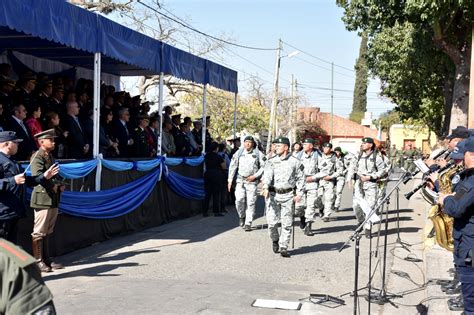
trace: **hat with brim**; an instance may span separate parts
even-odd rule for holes
[[[10,141],[19,142],[23,141],[23,139],[17,137],[16,132],[12,131],[2,131],[4,132],[0,132],[0,143],[6,142]]]
[[[307,143],[309,144],[313,144],[313,145],[315,144],[315,140],[311,138],[306,138],[305,140],[304,138],[303,144]]]
[[[456,160],[460,160],[464,159],[464,154],[467,152],[474,152],[474,136],[471,136],[459,142],[456,146],[453,151],[450,155],[451,158]]]
[[[245,141],[253,141],[254,142],[255,141],[253,137],[249,135],[245,137],[244,140]]]
[[[327,142],[323,144],[322,147],[324,148],[325,147],[332,148],[333,147],[331,143]]]
[[[46,139],[50,139],[55,138],[57,137],[56,133],[54,129],[50,129],[36,134],[34,136],[37,140]]]
[[[464,139],[468,138],[471,135],[470,130],[463,126],[459,126],[454,129],[453,130],[451,134],[445,138],[450,140],[456,138],[460,138]]]
[[[365,143],[375,144],[374,143],[374,139],[370,137],[364,137],[363,139],[362,137],[362,142]]]
[[[290,142],[288,138],[284,137],[279,137],[278,139],[277,137],[273,143],[278,144],[285,144],[289,146],[290,146]]]

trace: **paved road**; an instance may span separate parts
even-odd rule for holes
[[[291,250],[292,258],[284,258],[272,252],[263,214],[263,202],[259,200],[258,215],[253,232],[245,232],[238,226],[238,219],[234,209],[229,206],[229,213],[222,217],[195,217],[178,221],[127,236],[118,238],[60,257],[60,261],[69,265],[66,269],[45,275],[46,284],[52,289],[59,314],[110,314],[205,313],[209,314],[244,313],[273,314],[278,311],[253,308],[251,304],[257,298],[293,301],[304,300],[311,292],[339,296],[352,290],[354,277],[354,244],[340,252],[338,250],[352,234],[356,222],[351,209],[352,197],[346,188],[342,200],[342,211],[335,214],[332,221],[325,223],[318,219],[313,227],[316,233],[315,237],[308,237],[296,226],[295,248]],[[402,235],[422,241],[422,222],[414,226],[413,219],[420,215],[408,207],[404,198],[400,198],[400,218]],[[352,297],[347,294],[344,298],[346,305],[334,309],[304,301],[299,314],[351,314],[353,305]],[[364,286],[368,281],[369,240],[363,238],[361,242],[359,286]],[[389,249],[396,247],[394,243],[396,235],[395,198],[389,208]],[[396,308],[388,309],[372,304],[372,313],[397,313]],[[387,280],[394,276],[390,271],[394,257],[389,253],[387,261]],[[378,263],[374,278],[375,287],[380,287],[381,268]],[[360,313],[367,313],[367,302],[360,298]],[[374,267],[381,257],[380,253],[372,261]],[[383,246],[383,237],[378,244]],[[409,185],[402,190],[410,190]],[[413,308],[408,313],[416,313]],[[377,240],[373,239],[374,249]],[[418,298],[415,293],[410,296]]]

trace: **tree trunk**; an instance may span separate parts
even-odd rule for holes
[[[442,129],[439,133],[436,130],[435,132],[438,136],[449,133],[449,126],[451,118],[451,112],[453,101],[453,93],[454,79],[452,75],[452,72],[449,68],[446,72],[446,78],[444,81],[443,91],[444,97],[444,118],[443,122]]]
[[[454,129],[458,126],[463,126],[467,127],[468,121],[469,95],[470,64],[470,44],[468,44],[468,48],[462,51],[461,52],[461,56],[459,64],[456,64],[455,79],[453,88],[452,105],[450,121],[449,125],[450,129]]]

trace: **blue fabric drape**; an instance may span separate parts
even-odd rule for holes
[[[154,188],[159,178],[160,172],[158,169],[144,176],[139,179],[127,184],[111,189],[95,192],[63,192],[59,207],[60,211],[74,216],[83,217],[94,219],[102,219],[119,217],[132,211],[146,200]]]
[[[69,163],[60,164],[60,174],[63,178],[70,179],[75,179],[85,177],[95,169],[97,165],[97,161],[95,160],[91,160],[89,161]]]
[[[133,169],[133,162],[120,161],[106,160],[105,159],[101,161],[104,167],[114,171],[124,171]]]
[[[198,200],[203,200],[205,196],[204,185],[204,179],[197,179],[186,177],[174,172],[165,169],[164,173],[166,182],[170,188],[172,190],[178,195],[182,197],[187,199]]]

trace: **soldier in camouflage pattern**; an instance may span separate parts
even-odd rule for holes
[[[275,140],[276,148],[276,156],[267,161],[265,168],[263,180],[263,194],[266,200],[267,206],[267,220],[270,237],[273,243],[273,251],[276,253],[280,252],[281,256],[286,257],[291,257],[287,250],[291,235],[291,231],[293,222],[294,206],[294,202],[299,202],[304,194],[305,187],[304,168],[300,161],[289,154],[290,143],[288,138],[281,137]],[[281,234],[279,233],[277,224],[281,222]]]
[[[239,149],[233,156],[229,167],[228,186],[229,192],[232,188],[234,177],[236,181],[235,194],[236,201],[235,202],[240,221],[240,226],[243,226],[245,231],[251,231],[251,226],[255,213],[255,205],[257,197],[257,186],[263,173],[266,159],[265,155],[256,148],[256,142],[252,136],[247,136],[244,140],[244,147]]]
[[[301,201],[295,204],[295,216],[300,217],[300,227],[304,230],[304,234],[308,236],[313,236],[312,225],[316,209],[316,202],[318,194],[318,182],[314,177],[318,171],[318,153],[314,149],[315,140],[310,138],[303,141],[303,153],[300,159],[301,162],[304,167],[304,172],[306,184],[305,193],[302,197]]]
[[[372,209],[375,206],[378,194],[378,181],[384,177],[385,177],[387,168],[380,153],[375,150],[375,144],[373,138],[367,137],[362,139],[361,152],[357,160],[353,165],[353,169],[350,170],[350,176],[355,176],[353,203],[353,208],[357,219],[360,225],[365,219],[365,214],[360,206],[360,200],[364,199]],[[365,224],[365,233],[367,237],[370,237],[370,223]]]
[[[342,162],[338,161],[334,152],[332,152],[332,144],[328,143],[323,143],[323,153],[318,161],[318,172],[314,178],[319,180],[318,195],[316,206],[320,213],[323,213],[323,221],[328,223],[329,217],[333,211],[333,204],[335,197],[335,181],[342,174],[343,170]]]
[[[337,177],[336,181],[335,196],[334,207],[334,211],[338,211],[340,206],[342,193],[346,180],[347,170],[348,172],[347,167],[349,166],[350,162],[349,160],[345,158],[345,154],[343,154],[342,150],[340,147],[336,147],[334,150],[337,159],[340,164],[342,165],[343,169],[342,173]]]

